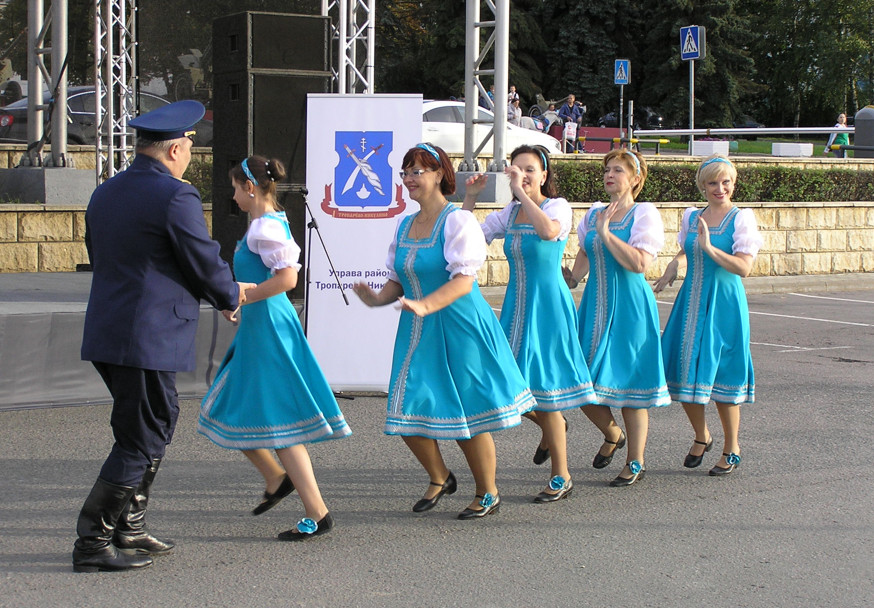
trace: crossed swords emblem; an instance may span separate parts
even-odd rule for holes
[[[367,162],[370,157],[383,147],[384,144],[374,147],[360,160],[349,146],[344,144],[344,147],[347,153],[353,160],[356,164],[356,168],[351,173],[342,191],[344,193],[351,189],[359,173],[363,174],[372,187],[381,195],[385,195],[384,194],[380,180],[368,162]]]

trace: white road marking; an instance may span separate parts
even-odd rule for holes
[[[831,297],[797,293],[790,293],[789,295],[800,297],[813,298],[820,299],[824,299],[847,302],[857,303],[874,304],[874,301],[869,301],[852,299]]]

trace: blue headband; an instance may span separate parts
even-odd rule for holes
[[[626,154],[630,156],[634,162],[634,163],[636,167],[636,174],[639,175],[641,174],[641,166],[639,160],[635,154],[631,152],[626,151]]]
[[[247,178],[256,186],[258,186],[258,182],[253,175],[248,167],[247,160],[249,159],[244,159],[241,164],[242,169]]]
[[[435,148],[429,144],[425,143],[419,143],[414,147],[422,149],[430,153],[439,163],[440,159],[439,155]]]
[[[548,164],[546,156],[543,151],[542,151],[538,148],[536,148],[538,153],[542,159],[543,163],[544,170],[548,170]]]
[[[712,158],[705,161],[701,164],[700,169],[702,169],[707,166],[716,162],[720,162],[732,165],[731,161],[722,157],[717,156],[717,157]]]

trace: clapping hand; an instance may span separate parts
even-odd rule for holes
[[[483,173],[479,173],[469,176],[466,180],[465,184],[466,188],[465,195],[469,194],[476,197],[483,191],[487,184],[488,176]]]
[[[706,222],[699,220],[697,229],[698,237],[697,241],[702,251],[712,257],[711,253],[713,249],[712,245],[710,241],[709,229]]]

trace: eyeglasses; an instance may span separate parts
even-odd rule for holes
[[[434,171],[431,169],[417,169],[410,171],[400,171],[399,175],[401,179],[405,179],[411,177],[419,178],[425,173],[429,171]]]

